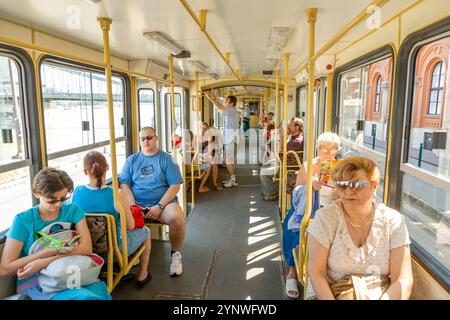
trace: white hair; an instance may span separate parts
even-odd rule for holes
[[[322,146],[329,145],[333,145],[338,149],[336,150],[340,150],[340,139],[338,135],[332,132],[325,132],[318,136],[316,143],[317,149],[318,151]]]

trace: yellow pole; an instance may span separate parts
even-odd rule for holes
[[[280,78],[279,69],[277,68],[275,73],[276,79],[275,100],[275,131],[276,137],[279,137],[278,128],[280,117],[279,112],[280,114],[279,105],[279,96]],[[279,183],[279,202],[278,204],[280,210],[281,208],[281,194],[282,174],[281,164],[280,162],[279,164],[277,160],[278,158],[279,157],[275,156],[275,165],[279,167],[278,179]],[[274,148],[273,152],[277,155],[279,151],[278,152],[279,144],[277,138],[276,138],[274,142]]]
[[[314,152],[313,147],[314,119],[314,107],[313,103],[314,85],[314,62],[313,58],[315,49],[315,26],[318,8],[309,8],[307,12],[307,18],[309,29],[309,42],[308,59],[309,57],[308,74],[309,78],[308,83],[308,107],[306,116],[307,120],[306,150],[307,162],[306,160],[307,168],[307,179],[306,184],[307,188],[306,207],[304,216],[300,228],[300,245],[302,257],[302,262],[300,266],[301,274],[297,276],[301,282],[306,283],[304,278],[306,271],[306,267],[304,263],[306,255],[306,243],[305,234],[307,223],[311,214],[312,204],[312,181],[313,171],[312,161]]]
[[[282,194],[279,196],[282,197],[282,221],[284,221],[286,210],[287,203],[286,202],[287,195],[286,193],[287,171],[286,173],[287,165],[287,140],[288,106],[288,95],[289,75],[288,73],[289,53],[285,53],[284,57],[285,65],[285,69],[284,76],[285,74],[284,85],[284,89],[283,122],[283,160],[282,158],[283,164],[281,170],[283,170],[283,180],[279,180],[282,185]]]
[[[131,137],[132,141],[132,151],[133,153],[139,151],[138,137],[137,133],[139,129],[139,124],[137,120],[138,118],[138,109],[136,96],[137,92],[136,87],[136,78],[131,76],[130,80],[131,102],[131,106],[132,128],[132,133]]]
[[[327,75],[327,92],[326,111],[326,120],[325,131],[331,131],[332,109],[332,95],[333,89],[332,91],[333,85],[333,73],[331,73]]]
[[[105,72],[107,92],[107,98],[109,122],[109,131],[110,141],[111,159],[112,179],[114,203],[120,214],[121,239],[127,239],[126,228],[126,214],[118,198],[117,160],[116,155],[115,130],[112,89],[111,70],[110,58],[109,35],[110,26],[112,22],[110,18],[99,17],[97,19],[101,26],[103,32],[104,54]],[[122,252],[125,269],[128,265],[127,242],[122,240]]]
[[[175,121],[175,115],[174,96],[174,88],[173,69],[173,56],[169,54],[168,59],[169,66],[170,86],[171,108],[172,120],[172,131],[173,129],[172,136],[173,142],[172,147],[174,151],[174,147],[175,145],[175,141],[173,138],[173,133],[174,135],[176,129],[175,126],[176,122]]]

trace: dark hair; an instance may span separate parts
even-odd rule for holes
[[[32,188],[33,193],[37,193],[43,196],[48,198],[52,198],[55,193],[60,191],[64,189],[68,189],[68,192],[72,192],[74,187],[73,181],[65,171],[59,170],[55,168],[48,167],[40,170],[34,178]]]
[[[269,112],[268,115],[272,115],[273,117],[274,113],[273,112]]]
[[[107,168],[107,162],[105,157],[100,152],[94,151],[90,151],[85,155],[83,163],[84,167],[84,169],[88,170],[90,176],[95,178],[97,180],[97,184],[96,185],[99,189],[102,185],[102,177],[105,172],[106,172]]]
[[[236,106],[237,102],[237,100],[236,96],[231,95],[226,98],[231,100],[230,101],[233,103],[233,106]]]

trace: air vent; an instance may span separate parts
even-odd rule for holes
[[[264,70],[262,71],[263,75],[272,75],[273,74],[273,70]]]
[[[182,52],[181,53],[177,55],[173,55],[174,58],[181,59],[190,58],[191,56],[191,52],[187,50],[182,50]]]

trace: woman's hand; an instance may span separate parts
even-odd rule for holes
[[[316,191],[320,190],[321,189],[321,185],[322,185],[321,181],[316,179],[313,179],[312,183],[313,187],[313,190]]]
[[[30,262],[22,268],[18,268],[17,275],[18,279],[24,279],[29,277],[39,272],[47,266],[46,260],[42,259],[38,259]]]

